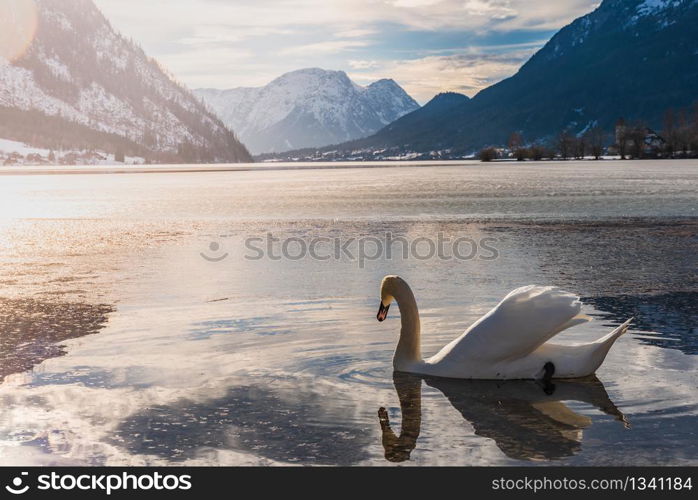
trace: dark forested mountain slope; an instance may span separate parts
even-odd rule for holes
[[[489,144],[504,144],[513,131],[520,131],[527,141],[543,139],[565,129],[576,134],[597,123],[608,131],[621,115],[629,120],[640,119],[655,127],[661,127],[662,116],[666,109],[687,107],[698,99],[698,0],[604,0],[596,10],[563,28],[513,76],[481,91],[472,100],[448,106],[436,113],[425,113],[427,107],[405,116],[365,140],[348,143],[345,149],[370,148],[390,148],[423,152],[448,148],[468,153]]]

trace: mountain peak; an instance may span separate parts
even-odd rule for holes
[[[315,68],[304,68],[283,74],[264,87],[218,91],[200,89],[195,92],[221,116],[224,122],[239,132],[241,138],[255,153],[278,152],[307,147],[319,147],[367,136],[420,106],[392,79],[382,79],[364,87],[353,82],[344,71]]]
[[[341,82],[345,84],[349,84],[350,80],[346,73],[340,70],[328,70],[315,67],[310,68],[303,68],[285,73],[274,79],[269,85],[273,85],[278,83],[285,84],[285,82],[296,81],[307,83],[321,83],[333,80]]]
[[[399,87],[399,85],[391,78],[383,78],[378,80],[377,80],[368,85],[370,87]]]
[[[309,67],[307,68],[302,68],[290,71],[280,76],[282,77],[292,75],[303,75],[303,74],[320,76],[327,75],[346,75],[345,71],[339,70],[331,70],[318,67]]]
[[[425,106],[425,109],[427,106],[458,105],[464,103],[470,100],[468,96],[458,93],[449,91],[440,93],[433,97]]]

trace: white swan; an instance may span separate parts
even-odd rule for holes
[[[530,285],[513,290],[494,308],[477,321],[460,336],[441,349],[437,354],[426,360],[422,360],[420,345],[420,321],[416,301],[408,284],[398,276],[386,276],[381,283],[381,301],[377,318],[380,322],[386,319],[390,304],[394,299],[399,305],[402,326],[392,365],[396,371],[443,377],[467,379],[539,379],[584,377],[593,374],[602,363],[614,342],[626,331],[632,318],[599,340],[584,344],[564,345],[548,342],[553,336],[570,327],[591,320],[588,316],[580,313],[581,303],[579,297],[556,288]]]

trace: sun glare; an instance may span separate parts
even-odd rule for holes
[[[14,61],[20,58],[24,53],[31,43],[36,32],[37,24],[37,8],[34,0],[3,0],[0,4],[0,57],[10,61]]]

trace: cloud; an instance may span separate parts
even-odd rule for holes
[[[349,66],[353,69],[360,70],[375,69],[380,66],[379,62],[375,60],[349,60],[348,62]]]
[[[534,52],[534,48],[523,48],[503,53],[489,53],[478,49],[455,55],[438,55],[406,60],[396,60],[381,62],[372,61],[371,65],[356,64],[352,66],[355,70],[348,75],[359,83],[366,84],[381,78],[393,78],[414,98],[423,104],[438,93],[448,91],[463,93],[472,96],[482,89],[515,73],[518,69]]]
[[[294,30],[271,27],[255,27],[257,26],[231,28],[223,25],[207,25],[205,26],[196,26],[191,36],[185,37],[178,40],[181,44],[193,46],[215,45],[213,46],[232,45],[250,39],[264,37],[293,34]]]
[[[481,30],[554,29],[591,10],[597,3],[592,0],[559,0],[555,2],[532,2],[528,0],[334,0],[330,2],[323,0],[267,0],[263,2],[245,0],[231,1],[209,0],[150,0],[146,3],[139,0],[96,0],[97,4],[111,17],[117,20],[120,27],[131,33],[164,32],[179,26],[225,25],[246,30],[252,27],[275,27],[285,29],[296,26],[332,28],[337,32],[372,30],[374,25],[390,23],[412,29],[476,29]]]
[[[284,72],[305,67],[320,67],[349,70],[366,82],[370,75],[396,78],[421,100],[427,100],[432,92],[451,89],[472,94],[488,83],[513,73],[522,61],[520,41],[546,35],[595,7],[597,0],[559,0],[555,2],[532,2],[528,0],[332,0],[233,0],[95,0],[116,28],[135,40],[187,85],[225,88],[263,85]],[[493,48],[473,52],[471,45],[488,45]],[[496,44],[497,52],[509,55],[498,57],[492,53]]]
[[[371,36],[379,32],[375,29],[361,28],[357,28],[355,29],[350,29],[341,31],[335,34],[337,38],[359,38],[364,37]]]
[[[361,47],[365,47],[369,45],[369,41],[353,40],[331,40],[333,41],[328,41],[309,44],[289,47],[284,48],[279,51],[280,54],[285,55],[302,55],[306,56],[315,54],[336,53]]]
[[[212,47],[205,51],[193,50],[184,50],[180,52],[161,56],[160,60],[171,73],[179,80],[192,84],[198,84],[205,87],[208,81],[217,79],[224,75],[228,78],[234,79],[239,68],[254,60],[254,52],[247,50],[237,50],[224,47]]]
[[[518,15],[518,11],[510,6],[510,2],[492,2],[484,0],[466,0],[462,8],[471,15],[489,17],[492,19],[504,19],[516,17]]]

